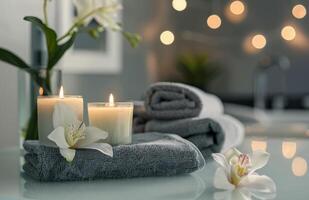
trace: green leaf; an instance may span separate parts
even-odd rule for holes
[[[141,40],[141,36],[137,34],[124,31],[122,33],[123,35],[127,40],[131,46],[133,48],[137,47]]]
[[[12,65],[30,74],[31,78],[39,85],[41,85],[43,82],[42,78],[40,78],[39,73],[38,71],[32,68],[25,62],[22,59],[12,52],[11,52],[8,50],[1,48],[0,49],[0,60],[7,63]]]
[[[35,106],[32,111],[31,114],[31,116],[27,124],[27,127],[25,133],[25,140],[38,140],[38,125],[37,116],[38,118],[37,113],[37,107]]]
[[[53,55],[52,54],[50,58],[49,56],[49,64],[50,65],[47,65],[52,67],[57,64],[57,63],[62,57],[68,49],[72,46],[74,42],[76,37],[76,33],[73,33],[69,40],[68,40],[64,43],[58,46],[57,47],[57,48]]]
[[[25,63],[22,59],[12,52],[8,50],[1,48],[0,49],[0,60],[7,63],[17,67],[20,69],[27,71],[27,72],[31,72],[32,70],[29,66],[29,65]]]
[[[55,56],[54,55],[58,49],[57,39],[57,35],[55,31],[42,22],[39,18],[31,16],[27,16],[23,19],[30,22],[37,27],[44,33],[46,41],[48,53],[48,61],[47,68],[50,69],[54,66],[53,63],[55,62],[51,62],[51,58]]]

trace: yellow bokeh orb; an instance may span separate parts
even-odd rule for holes
[[[221,25],[221,19],[218,15],[212,14],[214,15],[210,15],[207,19],[207,25],[212,29],[218,29]]]
[[[174,34],[172,34],[174,33],[168,30],[165,30],[167,31],[163,31],[160,35],[160,38],[161,42],[165,45],[170,45],[174,42],[175,38]]]
[[[303,158],[301,157],[297,157],[293,159],[292,164],[292,171],[295,176],[304,176],[306,174],[307,170],[307,161]]]
[[[186,9],[187,5],[187,1],[185,0],[173,0],[172,3],[172,7],[177,11],[182,11]]]
[[[259,49],[263,49],[266,45],[267,42],[265,36],[261,34],[256,34],[258,35],[253,36],[251,42],[254,48]]]
[[[240,15],[244,13],[245,9],[244,3],[242,1],[238,0],[234,1],[230,4],[230,9],[231,13],[232,13],[236,15]]]
[[[295,27],[289,26],[284,26],[286,27],[282,28],[281,33],[282,38],[288,41],[294,40],[296,36],[296,32],[294,28]]]
[[[292,10],[292,14],[295,18],[300,19],[304,18],[306,15],[306,9],[302,4],[298,4],[294,6]]]
[[[282,153],[285,158],[289,159],[293,158],[296,153],[297,147],[297,146],[296,142],[288,141],[283,141],[282,144]]]

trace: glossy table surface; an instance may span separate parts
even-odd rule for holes
[[[129,199],[136,200],[157,199],[180,200],[184,199],[188,200],[195,199],[202,200],[214,199],[220,190],[213,188],[213,178],[217,165],[210,161],[205,168],[197,172],[187,175],[172,177],[142,178],[115,180],[105,180],[85,182],[42,183],[34,181],[22,175],[20,168],[21,158],[18,149],[5,149],[0,151],[0,199],[6,200],[25,199],[70,199],[74,200],[85,199],[89,200],[100,199],[118,200]],[[276,199],[285,200],[295,199],[296,200],[309,199],[309,175],[307,171],[307,162],[309,159],[309,138],[303,137],[299,138],[275,137],[270,138],[262,137],[248,136],[239,149],[245,152],[251,152],[252,148],[257,149],[262,148],[271,153],[271,158],[269,164],[258,172],[269,176],[276,182],[277,188]]]

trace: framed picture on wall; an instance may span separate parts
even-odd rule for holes
[[[59,67],[63,70],[64,73],[85,74],[116,74],[120,72],[122,68],[122,38],[120,33],[115,32],[107,30],[102,32],[100,38],[96,39],[89,37],[87,32],[78,34],[75,43],[59,63]],[[62,0],[56,2],[55,17],[55,25],[59,33],[60,34],[64,34],[65,31],[69,29],[75,17],[75,12],[74,7],[71,1]],[[96,21],[92,21],[88,26],[95,26]],[[118,17],[121,22],[121,12]]]

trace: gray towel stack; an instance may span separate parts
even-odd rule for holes
[[[205,161],[199,150],[190,142],[176,135],[155,133],[146,133],[144,134],[134,134],[132,145],[121,145],[113,147],[113,158],[107,156],[95,150],[77,150],[74,160],[70,163],[66,161],[60,154],[58,148],[43,146],[36,141],[24,141],[24,147],[27,152],[25,156],[25,163],[23,167],[25,173],[36,180],[45,181],[68,181],[89,180],[107,178],[123,178],[153,176],[169,176],[193,172],[201,168],[205,165]]]
[[[205,108],[207,102],[206,98],[209,98],[210,94],[205,94],[205,99],[203,99],[203,92],[195,88],[183,84],[171,83],[161,83],[157,83],[149,87],[145,94],[145,102],[135,102],[134,112],[133,129],[135,133],[150,132],[155,131],[153,132],[169,133],[176,134],[190,141],[198,147],[206,159],[210,158],[211,153],[220,151],[223,145],[225,136],[220,124],[208,117],[199,117],[199,114],[207,112]],[[207,106],[211,107],[211,103]],[[208,109],[211,113],[211,108]]]

